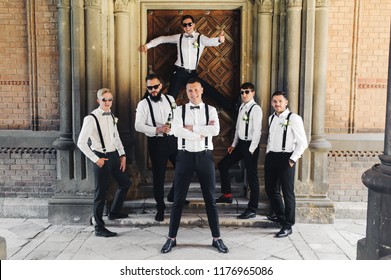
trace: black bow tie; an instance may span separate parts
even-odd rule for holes
[[[190,106],[190,109],[200,109],[200,106],[198,105],[196,106]]]
[[[193,35],[185,35],[185,38],[193,38]]]
[[[112,114],[109,112],[103,112],[102,115],[105,116],[109,116]]]

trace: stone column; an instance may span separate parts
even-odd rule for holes
[[[286,0],[286,31],[285,35],[286,39],[286,62],[284,88],[288,95],[289,103],[289,109],[295,113],[299,113],[299,85],[300,63],[300,53],[301,31],[301,22],[302,0]]]
[[[271,68],[272,64],[272,47],[273,13],[273,0],[258,0],[258,25],[257,48],[257,64],[256,79],[255,83],[256,87],[256,98],[262,109],[263,113],[262,127],[261,150],[259,159],[259,163],[263,165],[265,157],[265,150],[268,134],[268,118],[270,105],[271,87],[271,76],[272,72]],[[267,196],[263,186],[260,188],[261,195],[260,193],[261,200],[267,200]]]
[[[77,141],[83,119],[86,114],[85,81],[86,71],[85,60],[84,4],[84,0],[73,0],[72,2],[68,1],[60,1],[58,6],[59,22],[58,26],[59,30],[60,92],[60,102],[62,108],[64,103],[61,100],[61,95],[66,96],[67,104],[60,112],[61,122],[61,132],[65,126],[66,135],[71,133],[72,144]],[[59,224],[87,224],[92,214],[92,205],[93,179],[91,168],[87,168],[87,162],[85,158],[78,149],[65,149],[70,141],[64,141],[61,137],[55,141],[55,145],[59,150],[57,155],[58,167],[58,180],[56,186],[56,195],[49,201],[48,210],[48,219],[50,223]],[[64,110],[68,113],[63,115]]]
[[[365,186],[368,187],[368,199],[367,220],[366,237],[358,241],[357,248],[357,259],[372,259],[390,259],[391,255],[391,167],[391,40],[390,43],[389,54],[388,77],[386,115],[385,137],[384,146],[384,154],[379,156],[381,164],[376,164],[370,169],[364,172],[362,176],[362,180]]]
[[[71,66],[71,26],[70,21],[71,17],[70,12],[70,0],[59,0],[57,5],[58,13],[58,36],[59,58],[59,100],[60,122],[60,129],[61,133],[59,138],[52,144],[58,151],[57,160],[58,158],[58,179],[63,180],[68,180],[73,177],[73,169],[72,164],[69,159],[70,155],[75,147],[75,145],[72,139],[72,100],[71,95],[72,91]]]
[[[130,110],[130,85],[129,81],[130,73],[130,31],[129,8],[129,0],[116,0],[114,6],[114,12],[115,52],[115,64],[116,92],[114,93],[116,105],[116,113],[120,118],[118,125],[119,130],[123,144],[126,150],[128,156],[132,155],[130,149],[132,140],[130,128],[132,124],[130,122],[133,117],[133,111]]]
[[[85,38],[86,70],[86,88],[87,108],[89,113],[98,106],[96,99],[96,93],[102,86],[102,66],[101,21],[101,10],[102,0],[84,0],[85,20]]]
[[[312,134],[311,141],[309,146],[314,158],[313,174],[314,186],[314,195],[326,197],[326,194],[328,190],[328,174],[327,170],[328,164],[327,153],[331,148],[331,144],[325,140],[324,130],[326,102],[326,87],[327,65],[328,37],[328,14],[329,0],[317,0],[316,3],[315,39],[314,88],[312,123]]]
[[[261,105],[264,114],[262,126],[262,135],[266,135],[268,126],[267,117],[270,108],[271,80],[271,65],[272,43],[272,27],[273,5],[273,0],[260,0],[258,8],[258,27],[257,50],[257,77],[256,81],[257,89],[256,88],[257,98]]]
[[[306,129],[310,136],[309,150],[303,156],[301,169],[303,188],[300,193],[305,196],[298,200],[298,205],[306,206],[298,210],[299,220],[305,222],[330,223],[334,223],[335,211],[334,206],[331,200],[327,198],[328,184],[328,161],[327,154],[331,147],[330,143],[325,140],[324,131],[326,92],[326,84],[328,28],[328,0],[318,0],[311,5],[315,5],[315,20],[312,24],[315,31],[314,46],[314,54],[313,77],[306,77],[306,80],[313,79],[313,96],[308,97],[308,92],[304,91],[304,118]],[[310,4],[308,1],[306,8],[310,8]],[[308,103],[312,100],[313,104]]]

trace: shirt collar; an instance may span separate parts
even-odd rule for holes
[[[103,110],[99,107],[98,106],[97,110],[100,116],[101,115],[106,111]],[[108,111],[111,113],[111,110]]]
[[[243,107],[247,107],[247,108],[251,106],[251,105],[255,103],[254,99],[251,99],[251,100],[243,105]]]
[[[189,101],[188,105],[189,103],[189,106],[200,106],[200,109],[204,107],[204,103],[202,101],[197,105],[196,105]]]
[[[290,111],[289,108],[285,108],[287,109],[282,113],[281,112],[280,116],[277,115],[275,111],[274,114],[276,117],[280,117],[281,118],[282,117],[286,118],[288,115]]]
[[[253,98],[251,101],[250,99],[250,101],[246,103],[242,103],[242,104],[239,110],[243,110],[242,109],[251,107],[253,103],[254,105],[255,101]]]

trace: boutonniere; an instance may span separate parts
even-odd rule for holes
[[[287,128],[290,124],[290,122],[286,119],[285,118],[284,122],[280,122],[281,127],[283,127],[286,131]]]
[[[244,120],[247,124],[249,121],[249,116],[247,111],[246,111],[243,116],[243,122]]]
[[[172,102],[171,105],[171,109],[176,109],[177,105],[176,102]]]
[[[114,126],[117,125],[118,121],[118,119],[119,118],[115,117],[113,119],[113,124]]]
[[[196,40],[193,44],[194,49],[195,48],[199,48],[199,45],[197,41]]]

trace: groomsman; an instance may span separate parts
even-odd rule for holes
[[[296,205],[294,189],[295,169],[297,160],[301,157],[308,145],[302,117],[292,112],[287,108],[288,102],[287,95],[283,92],[277,92],[272,95],[272,100],[271,104],[275,111],[269,118],[269,136],[267,146],[265,162],[265,189],[276,217],[268,217],[268,219],[277,221],[281,226],[281,230],[274,236],[278,238],[286,237],[292,233],[292,227],[295,222],[295,211]]]
[[[176,161],[175,175],[174,202],[172,206],[171,213],[168,238],[161,250],[162,253],[169,253],[176,244],[176,238],[186,197],[194,171],[198,176],[201,187],[202,193],[205,203],[209,226],[213,237],[212,246],[222,253],[227,253],[228,249],[220,237],[219,221],[218,214],[214,197],[215,187],[215,168],[213,158],[213,146],[212,137],[218,135],[220,128],[217,112],[215,108],[202,102],[203,89],[198,78],[188,80],[186,90],[189,101],[187,104],[180,106],[175,110],[172,131],[178,138],[178,155]]]
[[[176,107],[175,101],[173,97],[162,93],[162,83],[159,77],[155,74],[151,74],[146,77],[146,85],[147,91],[144,98],[139,102],[136,110],[135,125],[135,130],[145,134],[148,139],[148,150],[152,165],[153,185],[154,196],[156,203],[157,212],[155,216],[155,220],[160,222],[164,220],[164,211],[166,207],[164,200],[164,185],[168,159],[175,168],[175,161],[177,154],[177,140],[171,131],[171,123],[174,116],[173,112]]]
[[[230,147],[227,148],[228,154],[218,163],[221,179],[221,187],[222,195],[216,199],[216,203],[232,203],[231,183],[229,173],[229,168],[236,163],[243,159],[247,175],[248,182],[250,189],[250,199],[247,208],[242,214],[237,217],[240,219],[246,219],[255,217],[258,206],[259,196],[259,182],[257,173],[259,150],[259,144],[261,136],[262,122],[262,108],[254,101],[255,91],[255,86],[248,82],[241,85],[240,90],[242,103],[239,109],[234,139]]]
[[[113,96],[110,90],[105,87],[97,91],[97,100],[99,107],[91,112],[92,113],[84,118],[83,125],[78,140],[77,145],[82,152],[94,163],[95,191],[93,207],[95,226],[95,235],[102,237],[112,237],[118,234],[110,231],[106,228],[102,217],[107,193],[109,186],[109,179],[111,175],[114,178],[119,187],[116,192],[114,198],[108,218],[110,220],[126,218],[128,214],[121,211],[128,190],[131,184],[131,182],[126,172],[126,158],[125,151],[118,132],[117,125],[118,119],[112,114],[111,109],[113,102]],[[89,139],[91,142],[91,147],[89,144]]]

